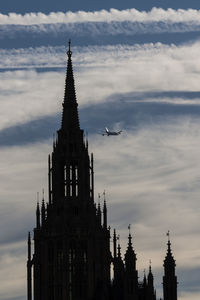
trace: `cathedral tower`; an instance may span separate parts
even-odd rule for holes
[[[114,229],[113,244],[113,257],[110,251],[110,229],[107,225],[107,206],[104,192],[104,201],[102,207],[99,200],[97,207],[94,201],[94,178],[93,155],[89,156],[88,151],[88,144],[84,137],[84,132],[80,127],[78,109],[72,64],[72,53],[69,42],[67,67],[65,85],[61,126],[53,143],[53,150],[48,159],[48,200],[45,201],[44,192],[41,204],[37,201],[36,212],[36,226],[34,230],[34,250],[32,256],[31,249],[31,236],[29,232],[28,237],[27,284],[27,300],[156,300],[152,271],[150,266],[148,276],[144,275],[144,281],[139,281],[136,265],[136,256],[132,242],[132,238],[129,226],[128,246],[123,260],[119,240]],[[171,243],[168,239],[168,250],[164,263],[165,273],[163,278],[164,300],[177,300],[177,279],[175,273],[175,261],[171,252]],[[112,262],[113,268],[113,281],[110,275],[110,266]]]
[[[84,131],[80,129],[72,64],[72,54],[69,41],[67,70],[66,77],[61,128],[57,131],[57,138],[53,146],[53,151],[49,158],[49,198],[47,204],[43,199],[41,209],[37,203],[36,216],[36,227],[34,230],[34,253],[32,262],[33,266],[33,277],[34,300],[75,300],[108,299],[110,279],[110,266],[111,258],[109,246],[110,233],[107,227],[107,214],[106,203],[104,203],[104,211],[103,225],[101,222],[101,208],[96,209],[94,202],[94,186],[93,163],[93,155],[89,158],[87,144],[84,140]],[[31,282],[30,261],[27,266],[28,268],[28,300],[31,300],[32,293],[31,288]],[[30,245],[29,243],[29,262],[30,260]]]

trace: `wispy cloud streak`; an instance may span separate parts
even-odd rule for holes
[[[200,61],[197,59],[199,52],[199,42],[188,46],[168,46],[160,44],[153,44],[130,46],[85,47],[81,49],[78,47],[73,49],[74,54],[73,59],[75,76],[79,73],[78,80],[76,86],[80,107],[89,106],[90,104],[105,103],[121,100],[121,105],[125,102],[151,102],[161,104],[188,105],[199,106]],[[22,124],[39,118],[45,116],[51,116],[59,112],[63,96],[64,81],[66,64],[65,59],[65,47],[51,48],[23,49],[7,51],[0,51],[3,59],[0,67],[7,72],[0,72],[1,109],[2,115],[0,122],[0,130],[19,124]],[[17,68],[29,68],[29,70],[15,70],[15,72],[6,70],[10,66]],[[36,68],[46,67],[46,72],[38,72],[33,69]],[[55,71],[52,71],[52,67],[59,68]],[[166,92],[171,90],[171,94]],[[93,88],[91,91],[91,84]]]
[[[170,8],[166,10],[159,8],[153,8],[150,12],[143,11],[139,11],[135,9],[119,10],[115,9],[105,10],[90,12],[81,11],[75,12],[70,11],[65,13],[61,12],[53,12],[49,14],[40,13],[28,13],[24,15],[13,13],[9,13],[8,15],[0,14],[0,24],[12,24],[29,25],[38,24],[61,23],[100,22],[124,21],[139,22],[156,22],[165,21],[177,23],[178,22],[192,22],[200,24],[200,10],[191,9],[185,10],[181,9],[175,10]]]
[[[104,42],[108,43],[113,43],[113,38],[118,35],[118,42],[122,35],[129,36],[129,43],[134,41],[130,40],[130,36],[150,34],[152,36],[153,34],[170,33],[177,33],[200,32],[200,22],[178,22],[174,23],[170,21],[140,22],[133,21],[124,21],[120,22],[116,21],[108,22],[98,22],[54,23],[44,24],[22,25],[15,24],[13,25],[8,24],[0,25],[0,40],[6,40],[15,40],[15,44],[17,44],[17,40],[21,40],[21,44],[24,39],[29,39],[30,35],[32,35],[32,44],[36,41],[41,44],[44,37],[43,43],[45,43],[47,38],[50,45],[53,39],[62,39],[62,41],[68,36],[73,36],[74,40],[78,37],[80,38],[79,43],[91,43],[91,40],[97,44]],[[102,42],[98,41],[97,37],[102,36]],[[112,37],[108,42],[107,38],[108,36]]]

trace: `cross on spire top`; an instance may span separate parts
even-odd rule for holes
[[[98,204],[100,204],[101,196],[100,192],[99,194],[98,192]]]
[[[105,194],[106,196],[105,189],[103,193],[104,199],[104,203],[106,199],[106,198]]]
[[[69,39],[68,44],[68,49],[67,53],[68,57],[71,57],[72,56],[71,45],[71,39]]]
[[[131,224],[128,225],[129,235],[131,234]]]
[[[165,234],[168,236],[168,243],[170,240],[170,231],[168,230],[169,231]]]

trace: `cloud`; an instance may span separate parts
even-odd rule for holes
[[[109,22],[116,21],[121,22],[125,21],[138,22],[154,22],[167,21],[175,23],[184,22],[190,22],[198,24],[200,23],[200,10],[190,9],[185,10],[181,9],[175,10],[170,8],[166,10],[159,8],[153,8],[150,12],[143,11],[139,11],[135,9],[118,10],[116,9],[105,10],[90,12],[81,11],[75,12],[70,11],[65,13],[61,12],[53,12],[47,15],[41,12],[37,13],[27,13],[24,15],[13,13],[9,13],[8,15],[0,14],[0,24],[10,24],[27,25],[40,24],[71,23],[94,22]]]
[[[101,103],[107,103],[115,101],[120,105],[128,105],[129,102],[137,103],[141,105],[142,101],[148,103],[157,101],[158,105],[173,104],[175,109],[176,105],[189,106],[199,106],[200,59],[198,61],[199,43],[189,45],[177,46],[173,45],[169,46],[157,43],[158,44],[150,44],[130,46],[122,45],[114,46],[74,48],[73,59],[77,93],[80,108]],[[60,48],[44,47],[45,48],[10,50],[12,51],[2,51],[2,58],[1,67],[4,72],[0,72],[1,111],[2,115],[0,121],[0,130],[17,125],[23,124],[46,117],[50,117],[60,112],[64,93],[65,61],[64,47]],[[45,68],[45,72],[38,72],[41,68]],[[7,70],[11,65],[14,69]],[[37,72],[34,68],[39,67]],[[35,126],[33,122],[31,127]],[[91,91],[91,84],[93,88]]]
[[[95,45],[116,44],[120,41],[127,44],[155,42],[159,41],[167,43],[173,42],[177,44],[189,40],[199,39],[200,24],[196,23],[182,23],[160,22],[143,23],[127,21],[119,22],[114,21],[112,22],[95,22],[73,23],[60,23],[50,24],[28,25],[0,25],[0,35],[1,45],[6,48],[17,47],[25,47],[47,45],[61,45],[67,37],[73,37],[73,41],[74,45]]]
[[[177,261],[178,269],[190,268],[187,272],[189,278],[192,271],[200,265],[199,248],[200,242],[198,238],[199,234],[199,170],[200,166],[199,157],[199,143],[200,127],[199,120],[187,116],[173,119],[169,117],[157,123],[152,121],[147,127],[145,124],[136,130],[132,126],[120,136],[108,138],[95,134],[89,136],[89,145],[90,151],[94,152],[95,164],[95,195],[105,189],[108,205],[108,213],[109,223],[113,230],[114,226],[120,234],[123,252],[126,248],[127,240],[127,226],[131,222],[134,239],[134,246],[138,259],[137,263],[139,271],[147,267],[149,258],[152,259],[156,285],[161,287],[162,262],[166,252],[166,230],[171,229],[173,252]],[[25,275],[24,260],[26,256],[26,243],[25,239],[27,232],[34,227],[35,217],[36,192],[44,187],[46,195],[47,185],[47,156],[52,150],[51,142],[48,141],[27,146],[4,148],[0,148],[1,182],[1,213],[0,224],[1,228],[6,228],[6,239],[3,230],[0,237],[1,243],[0,248],[3,267],[0,271],[0,278],[6,274],[3,285],[1,285],[0,294],[4,294],[11,279],[16,280],[13,286],[12,293],[18,289],[18,293],[23,295],[25,290]],[[18,268],[20,276],[16,278],[9,270],[12,263],[14,269]],[[179,277],[179,281],[187,283],[187,278]]]
[[[0,178],[1,184],[0,208],[1,206],[0,220],[1,228],[5,228],[0,232],[0,281],[1,279],[0,296],[1,299],[14,299],[19,300],[26,299],[26,269],[27,247],[26,239],[29,230],[32,231],[35,221],[35,212],[37,197],[37,191],[41,192],[43,187],[45,188],[45,200],[46,198],[46,184],[47,180],[46,176],[47,162],[47,154],[51,149],[46,142],[46,144],[37,143],[36,146],[17,147],[5,148],[0,150],[1,154],[0,162],[1,168]]]
[[[94,152],[95,162],[95,194],[106,189],[108,208],[109,224],[120,233],[123,252],[126,248],[127,240],[127,226],[131,222],[139,272],[148,266],[149,257],[152,259],[157,287],[161,287],[162,262],[166,252],[166,230],[171,229],[173,250],[178,268],[188,276],[178,278],[187,287],[191,275],[200,265],[199,249],[200,245],[199,236],[199,149],[200,145],[199,98],[200,63],[198,59],[199,43],[182,46],[155,44],[129,46],[125,45],[112,46],[75,48],[73,52],[74,71],[82,126],[89,128],[89,149]],[[0,257],[0,277],[3,282],[0,288],[0,299],[11,299],[25,295],[26,276],[24,262],[26,255],[26,232],[34,227],[35,215],[36,193],[44,187],[46,196],[47,184],[47,156],[52,150],[52,142],[47,139],[53,126],[58,129],[56,118],[61,112],[61,104],[63,97],[65,70],[64,48],[55,48],[18,49],[4,52],[1,65],[3,70],[0,75],[1,108],[0,129],[0,137],[8,140],[0,150],[0,175],[1,189],[0,193],[1,207],[0,228],[6,228],[6,234],[2,231],[0,235]],[[107,138],[97,134],[97,129],[105,124],[115,128],[125,129],[121,136]],[[184,287],[180,285],[181,299],[193,300],[199,292],[197,282],[186,295]],[[46,67],[44,72],[35,71],[36,68]],[[11,64],[16,69],[7,71]],[[13,283],[11,290],[10,285],[11,279]],[[9,145],[9,139],[14,141]],[[27,137],[28,133],[33,136]]]
[[[172,235],[172,246],[178,268],[185,267],[195,268],[200,265],[199,248],[199,231],[198,227],[199,213],[199,160],[198,156],[199,132],[199,121],[188,118],[176,117],[176,121],[171,118],[155,123],[154,121],[136,131],[125,132],[119,139],[98,137],[98,139],[90,138],[90,148],[95,154],[95,171],[96,193],[106,188],[109,207],[108,211],[111,227],[117,228],[124,250],[127,243],[127,227],[130,222],[134,236],[134,245],[138,258],[138,266],[140,270],[147,267],[149,258],[152,259],[154,268],[161,268],[166,250],[165,241],[165,232],[170,228]],[[179,275],[180,289],[186,285],[187,280]],[[155,270],[156,285],[160,285],[161,281],[157,270]]]
[[[23,71],[8,72],[0,73],[1,80],[0,89],[2,91],[1,96],[1,111],[2,115],[0,125],[1,129],[12,126],[18,123],[19,124],[38,118],[45,115],[47,116],[52,114],[52,112],[56,112],[60,109],[62,101],[63,95],[64,77],[64,73],[48,72],[50,73],[38,73],[33,70],[27,71]]]
[[[70,12],[64,13],[60,12],[47,15],[40,13],[33,13],[22,15],[11,13],[7,15],[0,14],[0,33],[1,47],[9,48],[16,47],[24,47],[48,45],[62,45],[66,37],[73,37],[73,41],[74,45],[91,45],[118,44],[119,40],[123,43],[133,44],[135,43],[162,42],[169,43],[173,42],[177,44],[183,42],[199,38],[200,24],[199,17],[200,11],[191,9],[185,10],[175,10],[171,9],[165,10],[161,8],[154,8],[148,12],[132,9],[120,11],[115,9],[92,12],[86,12],[82,11],[74,13]]]

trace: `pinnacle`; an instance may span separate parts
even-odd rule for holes
[[[72,62],[71,56],[72,57],[71,45],[71,41],[69,41],[69,48],[67,52],[68,58],[66,75],[65,86],[64,99],[63,104],[62,125],[62,129],[72,129],[79,128],[78,108],[77,110],[78,105],[76,98],[76,94],[75,87],[73,71]]]

